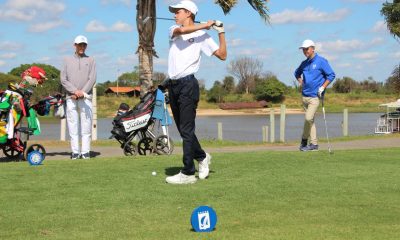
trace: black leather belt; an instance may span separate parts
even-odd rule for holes
[[[177,84],[183,81],[186,81],[194,78],[194,74],[190,74],[192,75],[188,75],[184,77],[177,79],[171,79],[169,80],[171,84]]]

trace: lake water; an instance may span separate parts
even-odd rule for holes
[[[196,120],[196,133],[199,139],[217,139],[217,123],[221,121],[223,129],[223,140],[246,141],[262,141],[262,126],[269,126],[269,115],[265,116],[199,116]],[[374,134],[374,130],[377,120],[381,113],[349,113],[349,126],[348,130],[350,136],[354,136]],[[304,117],[303,113],[302,114],[286,115],[285,141],[299,140],[303,129]],[[329,137],[338,137],[342,136],[342,129],[343,113],[326,113]],[[55,123],[41,123],[42,133],[40,136],[33,136],[32,139],[52,139],[56,140],[60,139],[60,122]],[[98,119],[98,139],[108,139],[112,126],[112,118]],[[316,118],[317,133],[319,138],[326,138],[325,127],[322,113],[319,113]],[[280,115],[275,115],[275,140],[279,141],[280,137],[279,133]],[[175,125],[169,128],[171,138],[176,141],[181,141]]]

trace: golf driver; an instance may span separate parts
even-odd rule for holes
[[[155,19],[164,20],[175,21],[175,19],[171,18],[156,17]],[[223,23],[217,20],[216,20],[214,24],[218,27],[222,27],[223,25]],[[143,24],[145,24],[152,18],[154,17],[147,16],[147,17],[143,19]],[[205,23],[207,22],[193,21],[196,23]]]
[[[328,146],[328,150],[329,154],[333,154],[333,151],[332,151],[329,139],[328,130],[326,118],[325,112],[324,101],[324,96],[323,94],[321,98],[322,104],[322,108],[323,116],[325,124],[326,138],[327,138]]]

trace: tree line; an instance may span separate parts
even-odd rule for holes
[[[242,101],[256,101],[263,100],[274,103],[278,103],[283,101],[286,95],[300,90],[295,79],[292,86],[288,86],[278,79],[276,75],[271,72],[263,72],[263,64],[259,59],[248,57],[242,57],[231,61],[228,65],[228,75],[221,80],[216,80],[210,90],[205,90],[204,80],[199,79],[202,93],[207,101],[215,103]],[[330,88],[332,92],[341,93],[360,92],[383,93],[400,93],[400,65],[397,65],[385,82],[377,82],[371,77],[364,80],[358,81],[350,77],[345,77],[336,79]],[[7,73],[0,73],[0,89],[7,89],[7,85],[11,82],[16,83],[20,81],[22,72],[33,65],[39,66],[45,70],[48,79],[45,84],[37,87],[41,89],[33,93],[32,100],[37,101],[41,97],[63,91],[60,82],[60,70],[51,65],[36,63],[31,64],[23,64]],[[138,67],[134,67],[133,71],[122,73],[115,81],[109,80],[102,83],[97,83],[97,92],[98,96],[104,95],[107,88],[117,86],[139,86],[140,84]],[[153,83],[155,87],[167,78],[167,74],[160,72],[153,72]]]
[[[282,102],[287,94],[300,91],[297,80],[293,79],[293,86],[287,86],[275,76],[272,72],[262,73],[262,63],[259,59],[245,57],[231,61],[228,67],[228,71],[231,75],[225,77],[222,81],[217,80],[212,87],[207,93],[207,101],[218,103],[225,102],[229,102],[233,99],[239,99],[243,101],[250,100],[265,100],[274,103],[278,103]],[[362,92],[381,93],[400,93],[400,65],[397,65],[385,82],[377,82],[371,76],[364,80],[358,81],[350,77],[337,78],[329,88],[332,91],[338,93]],[[234,95],[251,95],[252,97],[245,99],[241,99]],[[236,76],[237,84],[234,81]]]

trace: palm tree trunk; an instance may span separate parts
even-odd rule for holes
[[[141,87],[140,90],[140,96],[142,97],[150,90],[153,85],[152,77],[153,73],[153,51],[149,51],[140,47],[138,48],[139,62],[139,78]]]
[[[152,78],[153,70],[153,56],[157,57],[156,53],[154,49],[154,38],[156,27],[156,0],[138,0],[137,3],[137,14],[136,19],[139,38],[139,44],[137,52],[139,56],[139,79],[141,86],[140,96],[142,97],[152,88],[153,84]]]

